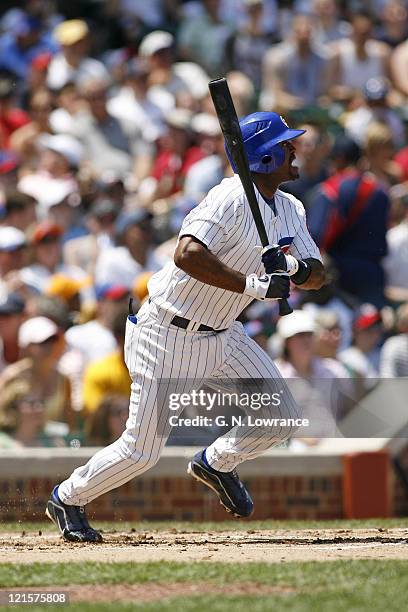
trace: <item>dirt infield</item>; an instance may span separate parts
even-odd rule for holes
[[[341,559],[408,559],[408,530],[403,528],[367,528],[363,529],[342,529],[260,530],[213,532],[178,531],[174,529],[156,532],[105,532],[103,544],[73,544],[64,542],[56,532],[0,533],[0,563],[69,562],[95,561],[102,562],[192,561],[225,562],[258,562],[277,563],[293,561],[327,561]]]

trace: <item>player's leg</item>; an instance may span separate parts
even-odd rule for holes
[[[293,428],[289,426],[273,428],[269,427],[250,426],[246,420],[243,424],[232,429],[194,457],[188,466],[188,473],[216,492],[222,505],[231,513],[239,517],[249,517],[253,510],[253,504],[250,494],[240,480],[235,468],[239,463],[257,456],[272,446],[281,442],[291,435]],[[276,405],[270,404],[257,411],[256,417],[261,419],[276,418],[299,418],[299,410],[290,393],[271,359],[255,342],[245,335],[241,324],[235,322],[229,338],[228,356],[216,374],[217,378],[236,379],[248,379],[252,382],[247,390],[250,394],[261,390],[270,397],[279,394],[280,403]],[[240,391],[244,393],[245,387],[240,386]]]
[[[87,464],[76,469],[68,479],[61,483],[50,499],[47,512],[68,539],[95,541],[94,534],[89,532],[90,527],[83,524],[86,517],[81,507],[109,490],[116,488],[152,467],[158,460],[171,429],[169,422],[169,406],[165,393],[158,393],[158,379],[176,379],[180,392],[188,391],[189,377],[208,376],[214,367],[212,354],[217,354],[214,337],[192,335],[174,327],[164,327],[154,318],[143,315],[137,325],[128,320],[125,345],[125,358],[132,380],[129,416],[124,433],[117,441],[95,454]],[[82,524],[85,533],[85,538],[80,534]]]
[[[271,398],[271,402],[259,407],[256,411],[249,409],[250,415],[266,425],[248,425],[248,418],[240,425],[233,428],[223,436],[214,441],[206,450],[206,457],[209,464],[218,471],[228,472],[234,469],[242,462],[256,457],[269,448],[283,442],[293,434],[297,427],[290,423],[301,416],[301,412],[284,380],[269,355],[253,340],[246,335],[240,323],[235,323],[230,338],[232,349],[230,356],[226,360],[216,375],[230,379],[247,379],[251,382],[247,388],[248,393],[265,393]],[[286,420],[289,424],[272,427],[268,423],[271,419]],[[240,386],[241,393],[246,390],[245,386]]]

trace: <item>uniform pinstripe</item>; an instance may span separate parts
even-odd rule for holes
[[[257,416],[295,418],[299,416],[298,409],[272,360],[256,343],[245,334],[242,325],[234,320],[250,302],[251,298],[207,285],[195,280],[171,263],[153,276],[149,284],[150,303],[146,302],[137,315],[137,324],[128,318],[125,343],[125,360],[132,379],[129,415],[124,433],[117,441],[97,453],[59,486],[59,497],[67,504],[84,505],[104,493],[121,485],[152,467],[159,458],[170,431],[168,403],[159,399],[165,395],[158,393],[158,381],[168,379],[178,381],[172,391],[187,392],[201,380],[263,379],[263,391],[270,393],[281,392],[282,401],[279,407],[265,407]],[[223,180],[185,219],[180,234],[196,236],[224,263],[245,274],[263,272],[255,227],[238,177]],[[291,435],[291,426],[276,429],[253,427],[244,422],[210,445],[205,453],[210,464],[219,471],[230,471],[243,461],[253,458]],[[302,204],[292,196],[278,191],[275,197],[276,215],[257,191],[261,211],[272,244],[283,237],[292,239],[290,252],[298,258],[313,257],[320,259],[319,251],[308,233]],[[175,314],[189,319],[194,323],[187,331],[169,324]],[[203,323],[217,329],[225,329],[219,333],[192,331],[198,323]]]

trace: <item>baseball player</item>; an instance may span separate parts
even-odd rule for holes
[[[102,536],[88,524],[84,508],[87,503],[148,470],[157,462],[170,432],[168,403],[159,401],[158,387],[161,380],[177,380],[185,393],[189,391],[191,382],[207,379],[259,379],[262,389],[271,392],[282,391],[280,405],[272,410],[282,418],[294,419],[299,416],[297,407],[272,360],[244,331],[236,317],[254,300],[275,300],[289,297],[289,280],[305,289],[319,289],[325,280],[319,251],[307,231],[304,206],[295,197],[279,190],[280,183],[298,178],[294,141],[304,131],[290,129],[282,117],[274,113],[258,112],[241,119],[240,125],[260,209],[271,244],[280,244],[280,249],[262,249],[254,222],[238,175],[225,179],[210,191],[206,197],[184,220],[173,260],[149,280],[149,298],[136,315],[128,316],[125,343],[125,360],[132,379],[129,415],[124,433],[117,441],[96,453],[87,464],[76,469],[69,478],[53,489],[45,513],[58,527],[64,538],[71,541],[101,542]],[[245,420],[193,457],[188,467],[189,474],[213,490],[227,510],[237,517],[248,517],[252,512],[254,503],[236,471],[236,466],[288,438],[294,430],[291,426],[271,427],[253,427]],[[273,409],[267,405],[264,414]],[[273,272],[284,269],[285,274]]]

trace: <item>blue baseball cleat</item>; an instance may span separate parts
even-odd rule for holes
[[[53,490],[47,504],[45,514],[58,528],[64,539],[73,542],[94,542],[92,543],[102,542],[102,538],[101,534],[90,526],[87,519],[84,507],[68,505],[61,502],[57,494],[57,485]]]
[[[220,502],[228,512],[239,518],[248,517],[253,513],[253,502],[247,490],[244,485],[240,480],[236,471],[228,472],[220,472],[215,470],[209,466],[203,457],[205,451],[199,451],[193,458],[189,464],[187,472],[197,480],[201,482],[210,488],[218,495]]]

